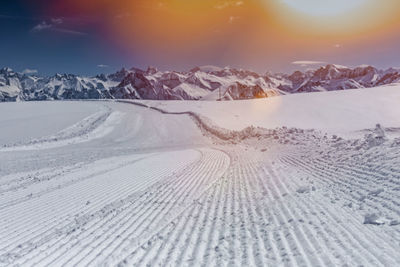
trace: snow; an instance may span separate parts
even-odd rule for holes
[[[200,70],[204,72],[218,72],[223,70],[224,69],[216,66],[209,65],[205,65],[207,66],[203,66],[199,67],[199,71]]]
[[[89,116],[75,124],[61,131],[54,135],[48,136],[41,139],[34,139],[24,144],[18,145],[20,144],[7,145],[0,149],[0,151],[12,151],[35,150],[46,149],[91,141],[91,140],[100,138],[112,132],[117,124],[122,120],[123,114],[117,111],[111,112],[107,112],[107,110],[103,110]]]
[[[40,138],[40,137],[52,135],[74,124],[88,116],[102,109],[97,105],[93,103],[88,103],[84,105],[77,102],[46,102],[46,104],[39,102],[22,102],[17,105],[14,103],[2,103],[0,106],[0,123],[1,127],[0,142],[0,147],[6,144],[10,144],[20,142],[26,142],[32,139]]]
[[[36,102],[0,104],[1,141],[0,158],[0,266],[287,266],[398,266],[400,262],[400,138],[388,136],[399,128],[398,114],[399,86],[372,89],[283,96],[259,100],[226,102],[216,101],[116,101]],[[361,134],[337,136],[326,134],[324,130]]]
[[[346,69],[349,67],[342,65],[336,64],[332,64],[332,66],[336,67],[334,68],[342,69]]]
[[[400,127],[400,85],[393,85],[374,88],[304,94],[296,94],[264,99],[222,102],[217,105],[213,102],[203,101],[198,102],[184,101],[143,101],[143,103],[170,111],[180,112],[189,110],[209,118],[218,126],[233,130],[241,130],[250,125],[268,128],[273,128],[285,126],[306,129],[317,129],[325,132],[339,134],[357,134],[357,131],[374,128],[378,122],[385,127]]]
[[[173,89],[173,92],[183,95],[191,96],[196,99],[199,99],[209,94],[209,91],[205,89],[195,86],[191,86],[187,84],[183,84],[179,85]]]
[[[5,86],[1,86],[1,90],[6,93],[10,94],[12,96],[18,95],[19,91],[19,88],[15,85],[3,85]]]

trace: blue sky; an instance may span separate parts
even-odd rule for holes
[[[112,43],[104,42],[103,38],[97,31],[100,23],[95,19],[85,21],[77,26],[72,23],[68,23],[68,19],[85,19],[78,16],[70,18],[60,18],[41,12],[41,4],[45,5],[47,1],[38,1],[36,9],[26,3],[29,1],[2,1],[0,4],[0,34],[1,38],[0,47],[0,65],[10,67],[18,71],[22,71],[26,69],[37,70],[40,74],[69,73],[76,73],[92,75],[102,72],[109,72],[122,67],[134,65],[135,59],[124,56],[118,54],[118,50]],[[56,29],[45,28],[47,26],[59,23]],[[46,25],[41,28],[40,25]]]

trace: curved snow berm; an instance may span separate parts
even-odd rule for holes
[[[137,102],[130,100],[116,100],[117,102],[122,103],[126,103],[135,105],[150,109],[155,110],[163,114],[174,115],[187,115],[193,119],[193,120],[206,136],[213,138],[216,138],[220,141],[226,141],[233,144],[249,138],[274,137],[277,133],[277,129],[268,129],[260,127],[249,126],[240,131],[236,130],[231,130],[223,128],[218,126],[214,123],[208,118],[197,113],[190,111],[186,111],[178,112],[168,111],[160,108],[147,105],[143,103]],[[304,130],[298,129],[289,129],[289,132],[295,131],[295,132],[299,131],[304,133]],[[283,133],[284,134],[288,127],[282,127]]]
[[[219,68],[211,66],[197,67],[187,72],[167,71],[160,71],[155,68],[150,67],[145,71],[137,68],[123,69],[115,73],[107,75],[101,74],[94,77],[83,77],[71,74],[59,74],[49,77],[43,77],[18,73],[6,68],[0,69],[0,101],[79,99],[140,99],[163,100],[237,100],[269,97],[291,93],[329,91],[371,87],[400,82],[400,71],[393,68],[383,71],[370,66],[362,66],[351,68],[331,64],[316,70],[304,72],[297,71],[290,75],[282,74],[272,74],[268,73],[261,75],[251,71],[229,68]]]

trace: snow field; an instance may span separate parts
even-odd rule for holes
[[[173,102],[144,102],[134,105],[128,103],[92,102],[97,108],[72,122],[65,123],[65,129],[53,129],[40,140],[53,143],[80,138],[80,143],[69,142],[60,146],[29,147],[22,151],[12,150],[0,151],[0,265],[43,266],[268,266],[398,266],[400,261],[400,140],[385,134],[385,128],[378,127],[374,130],[365,130],[363,127],[373,121],[357,114],[361,122],[346,132],[347,136],[368,135],[359,139],[342,138],[325,134],[326,128],[307,130],[295,128],[281,128],[271,129],[249,127],[241,131],[234,131],[225,125],[234,125],[239,120],[242,125],[249,126],[259,119],[264,120],[261,125],[269,125],[270,117],[261,116],[258,102],[235,102],[239,109],[235,110],[221,102],[207,103],[197,102],[188,110],[177,110],[172,114],[142,105],[152,103],[159,108],[187,108],[189,104],[184,102],[179,106]],[[327,106],[330,116],[339,110],[346,109],[347,104]],[[311,125],[323,125],[324,114],[310,118]],[[98,118],[98,109],[106,111],[104,118],[95,123],[87,117]],[[377,109],[368,111],[383,122],[387,113],[383,112],[379,118]],[[369,107],[369,96],[360,98],[359,106]],[[108,126],[106,121],[113,113],[121,115]],[[30,138],[24,138],[24,142],[12,140],[11,144],[31,144]],[[308,114],[318,106],[308,105]],[[58,141],[48,136],[65,136]],[[287,114],[280,117],[283,122],[289,120]],[[340,132],[337,124],[333,124],[334,132]],[[393,119],[393,130],[400,125]],[[293,101],[284,96],[280,101]],[[226,122],[217,121],[226,115]],[[96,138],[84,138],[95,134]],[[258,107],[248,107],[249,103]]]

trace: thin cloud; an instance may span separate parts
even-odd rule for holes
[[[242,1],[225,1],[213,7],[217,8],[215,9],[220,9],[220,10],[230,7],[236,7],[234,6],[238,7],[243,5],[245,3]]]
[[[31,32],[33,33],[37,33],[45,31],[52,31],[57,32],[74,35],[79,35],[84,36],[82,35],[87,35],[87,33],[82,32],[65,28],[63,27],[59,27],[63,24],[64,20],[61,18],[53,18],[49,21],[42,21],[38,24],[32,28]]]
[[[234,22],[240,18],[241,17],[235,16],[237,17],[233,16],[230,16],[228,22],[230,23],[228,24],[233,24]]]
[[[84,36],[88,35],[87,33],[73,30],[66,29],[60,28],[53,28],[54,31],[67,34],[75,35]]]
[[[108,68],[109,66],[104,64],[100,64],[98,65],[97,66],[97,67],[102,68]]]
[[[62,24],[63,23],[63,19],[61,18],[52,18],[51,21],[53,25]]]
[[[326,64],[326,62],[320,61],[315,61],[305,60],[303,61],[295,61],[291,63],[294,65],[295,65],[303,67],[307,67],[311,66],[320,65]]]
[[[0,14],[0,19],[11,20],[23,20],[40,22],[46,22],[49,24],[53,24],[55,25],[65,23],[67,22],[72,23],[80,23],[78,24],[87,23],[91,23],[96,21],[98,20],[93,18],[87,17],[71,17],[55,18],[48,16],[35,17],[21,16],[12,16],[8,15]]]
[[[43,31],[44,30],[49,29],[53,27],[53,25],[48,23],[44,21],[41,22],[33,28],[32,28],[31,32],[35,32],[34,33]]]
[[[35,74],[39,72],[35,69],[26,69],[21,72],[24,74]]]

